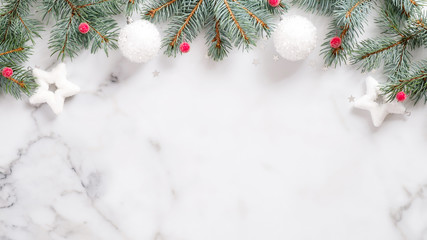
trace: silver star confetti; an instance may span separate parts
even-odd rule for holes
[[[278,55],[274,55],[273,58],[273,59],[275,62],[279,61],[279,56]]]
[[[254,59],[252,63],[253,65],[258,66],[260,63],[259,59]]]
[[[324,65],[322,69],[322,71],[328,71],[329,69],[329,67],[325,65]]]
[[[160,73],[160,72],[156,70],[152,73],[153,75],[153,77],[158,77]]]
[[[355,97],[351,95],[348,97],[348,100],[350,103],[355,101]]]

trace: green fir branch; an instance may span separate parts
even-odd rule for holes
[[[391,1],[393,5],[397,7],[400,10],[401,14],[409,18],[413,12],[418,10],[421,5],[422,0],[386,0],[387,3]]]
[[[364,33],[364,26],[367,22],[367,17],[370,11],[373,7],[376,1],[374,0],[339,0],[336,4],[336,6],[333,12],[333,20],[329,27],[330,30],[326,36],[325,41],[322,45],[321,55],[324,55],[325,64],[328,66],[334,65],[335,66],[346,62],[349,56],[352,52],[357,43],[357,38]],[[341,38],[342,42],[341,46],[335,49],[330,47],[329,40],[336,36]]]
[[[86,0],[82,1],[78,0],[44,0],[42,6],[46,16],[51,15],[55,18],[56,23],[52,30],[49,45],[53,55],[57,54],[58,58],[64,59],[67,56],[72,58],[76,56],[82,48],[86,49],[90,48],[92,53],[96,52],[97,50],[102,49],[107,53],[109,49],[117,49],[118,25],[112,16],[119,14],[122,10],[122,3],[117,0]],[[79,32],[78,27],[81,23],[86,23],[90,26],[90,30],[86,35]]]
[[[257,40],[261,37],[270,37],[274,28],[273,19],[274,14],[280,14],[287,10],[288,6],[283,2],[277,7],[271,7],[267,1],[251,0],[162,0],[158,1],[150,0],[146,0],[146,6],[143,11],[143,18],[154,22],[169,21],[169,28],[166,30],[162,45],[166,49],[165,54],[169,56],[176,56],[179,52],[179,45],[184,41],[191,42],[200,32],[204,28],[206,28],[206,43],[208,46],[208,56],[215,60],[221,60],[228,55],[233,46],[243,49],[248,49],[255,45]]]
[[[145,5],[147,5],[144,10],[143,18],[154,22],[166,21],[175,15],[182,10],[182,0],[160,0],[158,1],[150,1]]]
[[[20,98],[22,94],[29,95],[34,91],[36,84],[32,75],[21,65],[26,62],[31,52],[32,45],[28,43],[34,44],[36,37],[40,37],[39,32],[43,30],[41,22],[33,19],[30,13],[36,1],[34,0],[8,0],[2,2],[0,9],[0,70],[6,67],[13,69],[13,74],[11,77],[7,78],[3,76],[0,77],[0,91],[11,95],[16,98]]]
[[[424,16],[416,16],[416,18],[409,19],[405,27],[402,27],[395,22],[389,21],[389,29],[395,29],[392,34],[385,35],[372,39],[368,39],[361,42],[358,46],[352,59],[353,64],[359,64],[362,71],[370,71],[379,68],[383,63],[385,67],[385,73],[389,76],[398,75],[400,71],[404,71],[409,67],[411,54],[410,51],[423,46],[427,46],[427,24],[424,19]]]
[[[208,20],[206,25],[207,27],[206,42],[209,47],[208,50],[208,56],[212,58],[213,60],[217,61],[221,60],[227,56],[229,52],[232,48],[232,44],[229,38],[227,33],[221,25],[219,20],[216,19],[213,13],[212,13]]]
[[[381,90],[383,95],[387,96],[387,101],[393,101],[398,93],[402,91],[406,93],[411,101],[415,104],[424,99],[425,104],[427,101],[427,59],[418,63],[413,64],[413,67],[410,68],[391,79],[391,81],[383,86],[382,86]]]
[[[129,16],[136,12],[140,12],[141,11],[144,0],[124,0],[125,2],[125,13],[128,17]]]
[[[339,0],[292,0],[292,3],[299,6],[307,11],[315,13],[329,16],[332,15]]]

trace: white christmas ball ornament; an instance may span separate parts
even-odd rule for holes
[[[146,20],[137,20],[125,26],[121,31],[119,35],[118,44],[121,51],[124,56],[133,62],[139,63],[143,63],[147,62],[157,55],[160,49],[161,45],[161,39],[160,34],[155,25]]]
[[[298,15],[294,15],[290,16],[287,16],[282,19],[278,25],[274,33],[273,38],[274,44],[277,52],[284,58],[291,61],[296,61],[301,60],[307,58],[311,51],[315,48],[317,39],[317,30],[315,26],[306,18]]]

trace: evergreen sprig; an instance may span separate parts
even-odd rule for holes
[[[53,55],[57,54],[58,58],[73,57],[83,48],[86,49],[90,48],[92,53],[100,49],[104,49],[107,54],[109,48],[117,48],[116,40],[118,35],[118,26],[116,21],[111,17],[122,12],[123,2],[115,0],[43,0],[42,9],[46,17],[52,15],[56,22],[51,34],[49,45]],[[81,34],[78,29],[80,23],[87,23],[91,29],[87,34]]]
[[[427,59],[414,64],[408,69],[406,71],[394,76],[389,83],[385,84],[381,89],[383,94],[387,96],[387,100],[390,101],[394,100],[398,92],[404,91],[415,104],[423,99],[425,104],[427,101]]]
[[[375,2],[375,0],[340,0],[335,3],[332,15],[333,15],[333,19],[329,27],[330,31],[327,33],[325,41],[322,45],[323,47],[321,52],[324,56],[326,66],[334,65],[335,66],[346,62],[349,56],[352,52],[357,42],[358,37],[363,34],[365,26],[367,22],[367,17]],[[336,36],[341,37],[342,43],[339,48],[330,48],[330,39]]]
[[[380,37],[364,40],[358,46],[353,57],[353,63],[359,63],[362,71],[370,71],[380,67],[383,63],[385,72],[388,76],[392,76],[408,69],[411,61],[411,54],[410,52],[422,46],[422,45],[427,46],[427,23],[425,22],[425,18],[419,10],[418,13],[414,13],[402,25],[402,21],[399,17],[400,14],[393,7],[389,7],[381,10],[380,19],[377,21],[385,33]]]
[[[17,98],[18,98],[23,94],[29,95],[32,93],[36,86],[34,79],[29,71],[25,69],[22,65],[28,58],[31,51],[32,45],[35,37],[40,37],[39,33],[42,29],[42,24],[38,21],[31,18],[30,10],[34,5],[36,1],[34,0],[4,0],[0,8],[0,70],[6,67],[12,68],[14,72],[12,76],[7,78],[3,76],[0,77],[0,91],[6,93],[10,94]]]
[[[282,2],[279,7],[274,8],[268,5],[267,1],[251,0],[164,0],[157,1],[151,0],[147,0],[146,6],[143,11],[143,17],[154,22],[169,20],[169,27],[166,31],[166,35],[163,41],[163,45],[165,52],[168,56],[176,56],[179,52],[179,46],[183,41],[192,42],[202,29],[207,29],[206,40],[208,47],[208,55],[215,60],[220,60],[227,56],[233,46],[242,49],[248,49],[254,46],[259,38],[264,36],[269,37],[271,34],[273,26],[272,21],[274,14],[279,14],[285,11],[287,7]]]
[[[337,3],[340,0],[292,0],[292,4],[298,5],[305,9],[307,11],[329,16],[332,15]]]
[[[383,93],[389,101],[394,100],[398,92],[404,91],[415,104],[422,98],[426,99],[427,88],[426,84],[427,60],[413,64],[412,53],[421,48],[427,47],[427,13],[421,11],[421,6],[427,5],[426,0],[297,0],[293,0],[293,3],[298,4],[308,11],[315,12],[326,15],[331,16],[330,31],[326,36],[322,51],[327,66],[336,66],[348,62],[358,65],[362,72],[369,71],[382,67],[389,80],[382,88]],[[377,9],[379,13],[375,21],[378,27],[382,30],[379,36],[358,42],[363,33],[369,15],[372,9]],[[330,46],[329,41],[335,36],[341,37],[342,43],[336,50]]]

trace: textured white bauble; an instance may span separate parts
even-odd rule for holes
[[[284,58],[291,61],[296,61],[301,60],[307,58],[311,51],[315,48],[317,39],[317,30],[315,26],[306,18],[298,15],[293,15],[291,16],[287,16],[282,19],[278,25],[273,35],[274,46],[275,46],[277,52]]]
[[[161,45],[161,39],[160,34],[155,25],[150,22],[146,20],[137,20],[125,26],[121,31],[119,35],[118,44],[121,51],[123,55],[131,61],[138,63],[143,63],[147,62],[157,55],[160,49]]]

